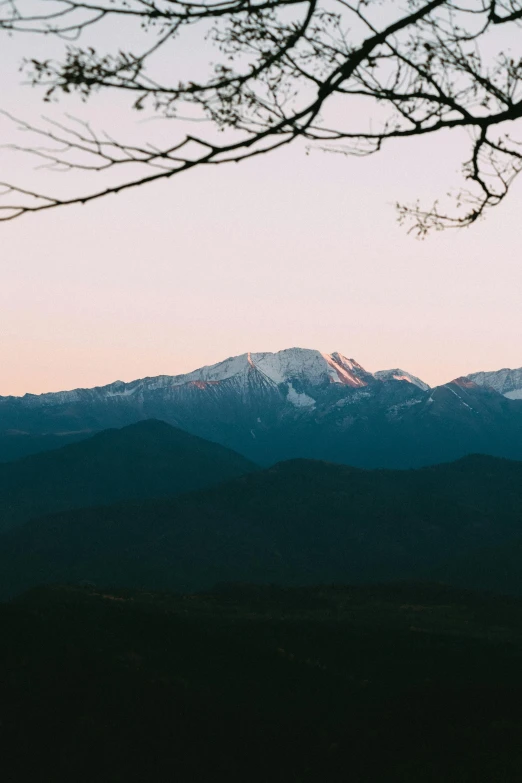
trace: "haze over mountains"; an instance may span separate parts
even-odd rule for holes
[[[455,459],[476,451],[522,460],[522,369],[475,374],[432,389],[420,379],[401,369],[370,373],[354,360],[337,353],[325,354],[315,350],[295,348],[273,353],[247,353],[181,376],[161,376],[124,383],[118,381],[103,387],[37,395],[0,398],[0,460],[4,461],[83,438],[107,427],[119,427],[147,418],[161,419],[194,434],[232,448],[256,462],[267,465],[285,459],[300,457],[328,460],[363,467],[415,467]]]

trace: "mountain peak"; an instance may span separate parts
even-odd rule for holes
[[[482,371],[470,374],[466,378],[479,386],[484,386],[493,389],[504,396],[511,399],[522,399],[522,368],[513,369],[509,368],[504,368],[496,371]]]
[[[431,387],[419,378],[399,368],[378,371],[374,373],[374,377],[384,382],[393,380],[400,381],[404,381],[412,384],[424,391],[428,390]]]
[[[352,359],[348,359],[339,353],[327,354],[314,349],[293,347],[276,352],[250,352],[229,358],[216,364],[203,367],[186,375],[172,377],[173,385],[194,382],[210,383],[223,381],[236,377],[247,376],[253,371],[257,371],[269,382],[277,386],[283,383],[290,383],[294,380],[299,380],[314,386],[326,383],[337,383],[354,387],[365,386],[373,377],[359,364]]]
[[[458,386],[462,388],[476,388],[481,384],[478,384],[472,380],[467,376],[461,376],[454,379],[446,385],[454,385]]]

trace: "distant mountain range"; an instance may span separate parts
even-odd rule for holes
[[[324,354],[315,350],[294,348],[274,353],[247,353],[180,376],[160,376],[95,388],[20,397],[0,397],[0,462],[89,437],[94,432],[151,418],[160,419],[193,434],[234,449],[257,463],[268,465],[284,459],[300,457],[327,460],[362,467],[407,468],[453,460],[470,453],[478,452],[522,460],[522,369],[477,373],[434,388],[404,370],[398,369],[369,373],[357,362],[338,353]]]

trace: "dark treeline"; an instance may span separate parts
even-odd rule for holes
[[[338,781],[413,783],[519,781],[522,752],[520,741],[522,690],[522,602],[481,596],[447,588],[408,584],[376,588],[312,588],[297,590],[224,585],[211,595],[185,596],[76,588],[41,588],[0,609],[1,770],[3,779],[14,783],[31,780],[53,783],[104,783],[176,780],[185,783],[202,780],[263,783]]]

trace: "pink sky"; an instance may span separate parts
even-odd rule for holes
[[[422,140],[394,146],[373,159],[352,159],[294,148],[236,166],[197,171],[165,183],[110,198],[91,205],[44,213],[0,226],[2,282],[0,289],[0,395],[67,389],[158,374],[178,374],[247,351],[271,351],[297,346],[344,353],[372,371],[400,366],[434,385],[473,371],[522,366],[522,264],[520,258],[520,183],[509,199],[484,222],[467,231],[441,233],[419,243],[395,223],[394,201],[429,200],[456,184],[462,138],[449,134],[434,141]],[[37,93],[12,89],[5,100],[20,111],[34,110]],[[5,153],[0,157],[1,170],[15,171],[13,159]]]

